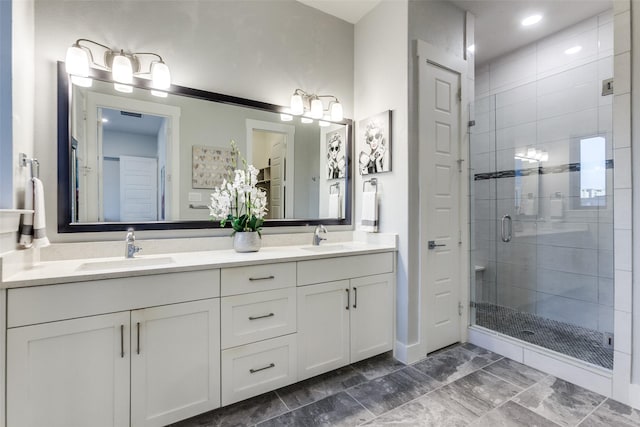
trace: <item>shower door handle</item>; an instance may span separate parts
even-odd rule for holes
[[[507,214],[502,217],[501,222],[501,238],[503,242],[510,242],[512,239],[512,219],[510,215]],[[508,221],[508,233],[507,233],[505,225]]]

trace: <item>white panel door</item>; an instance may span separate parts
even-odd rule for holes
[[[9,329],[7,333],[7,425],[14,427],[119,427],[129,426],[129,386],[130,382],[129,327],[130,314],[129,311]]]
[[[390,274],[384,274],[359,278],[351,280],[351,358],[350,362],[353,363],[393,349],[394,301],[394,276]]]
[[[297,287],[298,310],[298,380],[304,379],[350,364],[350,334],[349,317],[351,302],[349,296],[349,280]]]
[[[162,426],[216,408],[220,406],[220,300],[216,298],[133,311],[131,315],[131,346],[132,352],[131,367],[132,371],[131,382],[132,397],[131,406],[133,426]]]
[[[273,144],[271,150],[271,179],[270,204],[268,207],[271,213],[271,218],[281,219],[285,217],[285,205],[286,201],[285,196],[285,160],[286,150],[284,138],[282,138]]]
[[[458,163],[460,146],[460,74],[427,63],[426,67],[421,67],[420,84],[420,145],[422,165],[425,171],[426,182],[421,182],[421,221],[425,226],[425,231],[421,236],[421,287],[426,293],[426,337],[427,353],[460,341],[460,323],[459,308],[461,287],[460,278],[460,248],[459,243],[460,229],[460,176]],[[429,241],[433,241],[434,246],[429,247]]]
[[[152,158],[125,156],[120,156],[120,221],[157,221],[157,189],[158,185],[157,160]],[[105,183],[105,186],[110,184]]]

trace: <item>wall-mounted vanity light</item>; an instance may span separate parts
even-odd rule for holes
[[[90,67],[111,71],[115,89],[120,92],[132,93],[133,76],[142,76],[151,78],[152,95],[166,97],[171,84],[170,71],[160,55],[151,52],[131,53],[120,50],[113,50],[107,46],[88,39],[78,39],[67,51],[65,62],[67,73],[71,75],[71,82],[79,86],[88,87],[92,86],[92,80],[89,76]],[[89,44],[94,45],[104,51],[103,58],[103,63],[97,63],[94,59],[94,54]],[[149,56],[155,57],[150,61],[145,61],[145,68],[142,68],[140,57]]]
[[[291,114],[296,115],[303,115],[303,123],[309,123],[313,120],[304,120],[304,118],[311,119],[323,119],[322,121],[330,120],[336,122],[344,120],[342,105],[334,95],[320,95],[308,93],[300,89],[296,89],[291,98]],[[329,99],[326,110],[324,107],[323,99]]]

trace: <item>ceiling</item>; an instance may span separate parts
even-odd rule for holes
[[[506,53],[552,34],[560,30],[597,14],[612,7],[612,0],[448,0],[460,8],[471,12],[475,17],[476,66]],[[355,24],[381,1],[379,0],[298,0],[299,2]],[[545,18],[539,23],[530,27],[522,27],[520,21],[525,17],[535,13],[542,14]]]
[[[155,116],[141,113],[139,118],[134,115],[138,113],[123,114],[120,110],[116,110],[108,108],[102,108],[102,118],[107,120],[103,125],[104,130],[115,131],[152,136],[157,136],[160,129],[164,121],[164,117]]]
[[[475,23],[476,65],[480,65],[499,56],[552,34],[560,30],[613,7],[611,0],[462,0],[449,0],[459,7],[472,13],[475,17]],[[520,22],[524,18],[534,14],[540,14],[544,17],[539,23],[528,27],[523,27]]]

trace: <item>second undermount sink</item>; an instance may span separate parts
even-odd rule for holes
[[[313,252],[328,252],[346,250],[351,249],[351,246],[343,244],[328,244],[322,245],[317,246],[312,245],[300,247],[301,249]]]
[[[105,270],[139,267],[154,266],[170,265],[175,263],[175,260],[171,257],[134,257],[136,258],[108,259],[100,261],[93,261],[83,263],[76,269],[82,271]]]

